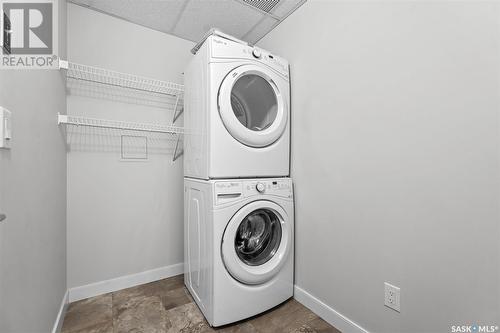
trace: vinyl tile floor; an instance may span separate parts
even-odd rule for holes
[[[79,301],[70,304],[66,313],[62,329],[62,333],[180,333],[205,333],[210,332],[233,333],[264,333],[295,332],[340,333],[340,332],[299,303],[292,299],[262,314],[240,322],[218,328],[211,328],[199,310],[183,283],[183,275],[173,277]]]

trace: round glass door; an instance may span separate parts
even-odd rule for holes
[[[231,92],[231,104],[233,112],[240,123],[248,129],[254,131],[261,131],[267,129],[272,125],[276,118],[278,107],[277,99],[273,89],[269,82],[260,76],[253,74],[248,74],[240,77],[235,83]]]
[[[259,209],[246,216],[239,226],[235,238],[235,250],[239,258],[246,264],[252,266],[256,266],[261,265],[269,261],[275,254],[280,244],[282,231],[279,218],[273,211],[266,209]]]
[[[253,285],[263,283],[273,278],[281,269],[285,263],[291,250],[292,238],[292,226],[285,211],[276,203],[264,200],[252,202],[241,208],[231,219],[227,225],[223,236],[221,248],[223,262],[229,274],[241,283]]]
[[[261,66],[251,65],[244,65],[236,68],[226,76],[221,85],[218,100],[219,112],[224,125],[230,134],[241,143],[253,147],[264,147],[270,145],[280,138],[286,128],[288,117],[288,107],[284,97],[280,91],[279,82],[286,82],[272,71]]]

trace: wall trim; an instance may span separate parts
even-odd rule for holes
[[[294,298],[320,317],[339,330],[343,333],[370,333],[368,331],[350,319],[340,313],[319,299],[298,286],[294,285]]]
[[[64,319],[69,302],[69,290],[67,290],[64,295],[62,301],[60,308],[53,327],[52,332],[53,333],[57,333],[61,332]]]
[[[69,289],[69,302],[72,302],[104,294],[139,285],[159,280],[181,274],[184,272],[184,267],[183,263],[176,264],[129,275],[119,277]]]

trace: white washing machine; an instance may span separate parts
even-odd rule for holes
[[[215,32],[195,48],[197,52],[185,71],[184,122],[186,133],[184,139],[184,176],[201,179],[224,178],[277,177],[290,175],[290,97],[289,66],[286,60],[261,49],[250,46],[229,36]]]
[[[211,180],[207,181],[185,178],[185,284],[211,326],[219,326],[231,323],[256,315],[281,303],[293,296],[294,238],[294,226],[292,181],[288,178],[237,180]]]

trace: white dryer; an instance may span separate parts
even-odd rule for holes
[[[185,284],[211,326],[219,326],[231,323],[256,315],[281,303],[293,296],[294,237],[293,193],[291,178],[237,180],[214,180],[206,181],[185,178]]]
[[[289,175],[290,166],[290,97],[289,66],[286,60],[261,49],[250,46],[227,35],[216,33],[211,35],[201,44],[197,45],[197,52],[185,71],[184,122],[185,131],[184,144],[184,176],[201,179],[228,178],[276,177]]]

